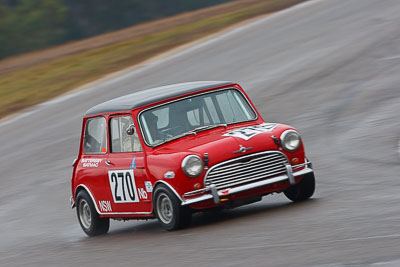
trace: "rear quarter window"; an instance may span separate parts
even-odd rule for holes
[[[84,154],[103,154],[107,152],[107,140],[106,121],[104,117],[94,117],[96,118],[91,118],[87,120],[85,128],[84,141]]]

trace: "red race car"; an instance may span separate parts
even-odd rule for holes
[[[84,116],[79,154],[73,165],[71,206],[77,208],[77,217],[84,232],[91,237],[108,232],[110,218],[120,220],[157,218],[162,227],[169,231],[189,226],[193,212],[214,208],[231,208],[261,200],[264,195],[283,192],[290,200],[297,202],[310,198],[314,194],[315,180],[311,163],[307,160],[299,133],[293,127],[276,123],[265,123],[240,85],[230,82],[206,82],[202,81],[170,85],[141,91],[105,102],[89,109]]]

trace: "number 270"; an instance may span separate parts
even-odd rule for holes
[[[126,203],[139,202],[136,190],[136,186],[134,178],[133,171],[131,170],[124,170],[122,171],[110,171],[108,172],[111,190],[115,203]]]

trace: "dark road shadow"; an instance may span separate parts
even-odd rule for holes
[[[210,210],[203,212],[196,212],[193,216],[191,225],[187,228],[173,232],[167,232],[159,225],[157,219],[138,221],[133,220],[125,222],[118,222],[112,221],[110,231],[107,235],[93,238],[94,239],[113,236],[111,237],[116,238],[120,236],[147,236],[149,237],[153,235],[158,236],[161,234],[182,233],[189,231],[196,231],[205,227],[211,227],[216,226],[222,223],[226,224],[228,222],[235,223],[235,220],[243,219],[250,220],[257,219],[274,215],[290,213],[298,209],[310,208],[318,203],[321,199],[313,198],[303,202],[295,203],[288,201],[270,202],[265,200],[248,205],[243,206],[232,209]]]
[[[233,221],[239,219],[245,218],[250,220],[262,217],[266,218],[271,215],[279,213],[280,214],[287,213],[302,207],[309,207],[317,203],[319,199],[309,199],[309,200],[297,203],[289,202],[281,202],[271,203],[267,201],[262,201],[248,205],[239,207],[232,209],[213,210],[211,211],[201,212],[194,214],[190,228],[197,228],[214,224],[225,223],[228,221]]]

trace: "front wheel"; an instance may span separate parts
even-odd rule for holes
[[[315,188],[315,180],[314,173],[309,173],[304,175],[302,179],[298,184],[291,186],[284,191],[284,193],[288,199],[289,199],[294,202],[297,202],[302,201],[308,199],[314,194]]]
[[[78,193],[76,198],[77,200],[77,214],[78,220],[84,232],[89,236],[94,236],[104,234],[108,232],[109,228],[109,218],[100,218],[94,206],[94,204],[87,192],[82,190]]]
[[[167,187],[163,185],[159,185],[154,192],[154,197],[153,202],[154,206],[154,210],[159,222],[163,228],[169,231],[185,228],[190,224],[191,220],[191,212],[189,208],[181,206],[181,202]]]

